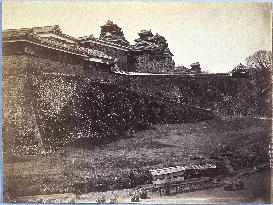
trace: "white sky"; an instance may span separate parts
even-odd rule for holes
[[[126,39],[133,43],[138,36],[137,33],[143,29],[151,29],[154,34],[157,33],[165,37],[173,54],[176,65],[183,65],[187,67],[194,62],[199,61],[202,68],[215,72],[225,72],[229,71],[240,63],[245,63],[245,58],[257,51],[262,49],[271,50],[272,46],[271,25],[271,3],[156,3],[120,3],[65,2],[37,2],[33,3],[29,2],[4,2],[2,11],[3,23],[2,25],[3,29],[53,25],[58,24],[64,33],[77,37],[92,34],[98,38],[100,31],[100,26],[106,23],[109,18],[123,29]]]

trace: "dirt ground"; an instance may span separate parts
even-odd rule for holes
[[[154,125],[150,129],[137,132],[130,136],[126,136],[108,143],[97,146],[84,142],[67,146],[55,153],[45,156],[22,157],[18,159],[10,161],[4,161],[4,189],[12,196],[16,197],[40,195],[49,195],[65,193],[72,193],[70,187],[75,183],[80,182],[84,182],[85,178],[95,179],[98,174],[105,179],[111,179],[129,172],[135,169],[160,168],[172,165],[178,165],[190,163],[190,156],[199,155],[208,156],[220,143],[224,143],[232,147],[245,150],[252,145],[257,145],[258,147],[267,148],[268,136],[269,131],[271,131],[270,120],[260,119],[218,119],[203,122],[193,123],[161,125]],[[184,198],[190,196],[198,198],[195,192],[180,195]],[[173,195],[170,200],[178,200]],[[153,197],[146,202],[154,202]],[[62,200],[74,200],[72,194],[72,198]],[[163,196],[160,200],[166,200]],[[266,152],[265,148],[260,151]],[[207,195],[206,190],[203,195]],[[214,193],[218,193],[216,189]],[[82,193],[82,197],[86,196]],[[258,194],[255,198],[259,198]]]
[[[198,204],[211,203],[270,203],[270,196],[272,196],[272,191],[270,194],[270,181],[273,175],[269,170],[265,170],[267,171],[257,172],[245,178],[245,189],[237,191],[225,191],[223,187],[212,189],[197,191],[189,192],[185,193],[173,194],[169,196],[163,195],[160,196],[158,193],[149,193],[148,199],[141,199],[139,203],[156,204],[160,203],[165,204],[189,204],[196,203]],[[110,203],[110,198],[116,196],[118,200],[117,203],[131,203],[131,196],[134,190],[126,190],[122,190],[103,192],[97,192],[85,194],[76,197],[76,195],[71,193],[70,194],[48,195],[43,195],[32,197],[24,197],[16,199],[21,202],[48,202],[54,203],[58,202],[81,203],[96,203],[97,196],[102,196],[106,198],[106,203]]]

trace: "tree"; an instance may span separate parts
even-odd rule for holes
[[[271,85],[272,67],[272,53],[271,51],[261,50],[259,51],[258,51],[251,56],[250,56],[246,59],[247,63],[247,66],[250,70],[250,72],[251,78],[258,83],[256,84],[261,86],[261,89],[266,89]]]
[[[260,109],[260,114],[271,116],[271,108],[272,100],[271,102],[272,84],[272,52],[270,51],[260,50],[255,53],[251,56],[249,56],[246,60],[247,64],[247,68],[250,69],[250,79],[252,80],[253,90],[253,95],[256,96],[256,99],[252,99],[257,102],[257,104]]]
[[[272,53],[271,51],[261,50],[253,54],[255,55],[250,56],[246,59],[247,61],[247,66],[250,68],[257,70],[271,70],[272,72]]]

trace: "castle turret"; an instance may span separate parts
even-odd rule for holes
[[[122,30],[118,25],[113,23],[112,21],[108,20],[108,21],[105,25],[101,26],[101,33],[99,39],[111,42],[117,44],[123,45],[124,46],[128,46],[129,44],[130,43],[126,40]]]
[[[152,30],[141,30],[138,34],[140,39],[144,40],[147,39],[148,39],[154,36],[152,32],[150,31]],[[137,38],[136,41],[138,40]]]
[[[249,75],[249,69],[244,65],[240,63],[239,65],[234,68],[231,72],[233,77],[248,77]]]
[[[200,63],[198,62],[194,62],[196,63],[193,63],[189,66],[191,66],[191,70],[197,72],[201,72]]]
[[[174,62],[172,59],[173,54],[171,52],[168,46],[168,44],[165,38],[157,33],[154,36],[151,30],[141,30],[138,34],[139,38],[135,39],[135,45],[130,46],[130,50],[132,58],[132,62],[134,63],[132,67],[134,67],[136,72],[159,73],[174,73]]]

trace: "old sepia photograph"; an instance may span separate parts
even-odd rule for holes
[[[264,203],[272,203],[272,62],[272,4],[268,2],[223,3],[163,2],[126,1],[122,2],[70,1],[3,1],[2,6],[2,112],[3,176],[3,199],[5,203],[94,203],[183,204]]]

